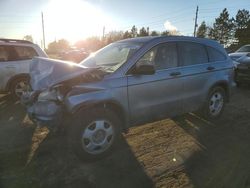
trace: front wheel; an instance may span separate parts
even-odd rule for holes
[[[77,113],[75,120],[75,124],[70,127],[71,131],[70,130],[69,140],[70,146],[81,159],[88,160],[94,160],[99,159],[105,156],[113,150],[115,146],[119,141],[121,134],[120,132],[121,122],[120,120],[114,112],[108,109],[95,108],[91,110],[82,110]]]
[[[225,96],[225,91],[223,88],[219,87],[215,87],[210,91],[205,105],[203,111],[204,111],[203,115],[204,113],[205,118],[210,119],[216,119],[220,117],[224,109],[226,99]]]

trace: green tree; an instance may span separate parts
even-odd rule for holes
[[[159,32],[155,31],[152,31],[150,35],[153,36],[159,36],[160,35]]]
[[[238,10],[235,21],[235,37],[237,40],[238,47],[239,46],[241,46],[245,44],[249,44],[250,42],[250,15],[248,10],[242,9],[243,10]]]
[[[23,39],[28,41],[33,42],[33,38],[32,35],[25,35],[23,38]]]
[[[207,37],[207,29],[208,31],[206,24],[204,20],[198,28],[197,33],[197,37],[203,38]]]
[[[139,30],[139,35],[137,36],[148,36],[148,34],[147,30],[143,27]]]
[[[172,31],[165,30],[167,31],[163,31],[161,34],[161,36],[173,36],[180,35],[180,32],[176,30],[170,30]]]
[[[88,52],[93,52],[103,47],[104,46],[105,46],[109,39],[109,37],[105,36],[105,40],[102,40],[98,37],[97,37],[93,36],[95,37],[90,37],[84,40],[77,41],[75,44],[76,47],[80,49],[84,49]],[[111,38],[110,39],[111,41]]]
[[[226,46],[227,46],[231,43],[234,36],[233,34],[235,33],[233,32],[234,26],[234,20],[233,18],[229,18],[229,14],[226,8],[221,12],[219,17],[215,19],[215,23],[212,25],[214,26],[209,29],[209,35],[208,33],[209,38],[210,38],[214,39],[218,41]]]
[[[242,9],[243,10],[238,10],[238,12],[237,12],[235,21],[236,29],[242,29],[247,28],[250,21],[250,15],[248,10]]]
[[[119,40],[123,39],[124,34],[123,31],[111,31],[105,36],[107,39],[106,44],[108,44]]]
[[[249,22],[246,28],[236,30],[235,36],[238,40],[238,46],[241,46],[246,44],[250,44],[250,22]]]
[[[61,40],[50,42],[52,43],[49,43],[47,52],[51,54],[54,54],[59,53],[65,50],[67,50],[71,47],[70,46],[68,41],[64,39],[59,39]]]
[[[138,32],[137,34],[137,27],[136,29],[135,24],[131,29],[131,33],[132,37],[137,37]]]
[[[161,36],[170,36],[170,32],[168,31],[163,31],[161,34]]]
[[[124,35],[123,33],[123,39],[132,38],[132,34],[128,31],[125,31]]]

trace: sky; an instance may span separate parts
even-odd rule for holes
[[[189,36],[193,34],[194,26],[194,22],[196,7],[199,6],[198,19],[198,25],[204,20],[208,25],[212,25],[216,17],[218,17],[223,8],[227,8],[231,17],[235,16],[239,9],[245,9],[250,10],[250,0],[171,0],[156,0],[152,1],[146,0],[0,0],[0,38],[12,38],[21,39],[26,35],[32,35],[34,42],[40,45],[42,40],[42,25],[41,12],[43,12],[44,20],[46,44],[52,41],[64,38],[70,41],[72,44],[77,41],[92,36],[102,36],[104,26],[105,28],[105,33],[112,31],[121,31],[130,30],[134,24],[137,28],[145,27],[149,27],[150,31],[155,30],[159,31],[170,30],[178,30],[181,34]]]

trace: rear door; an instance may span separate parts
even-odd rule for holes
[[[7,82],[12,78],[17,75],[20,74],[28,74],[29,72],[29,66],[31,62],[33,57],[37,55],[36,51],[31,47],[26,46],[2,45],[0,47],[0,86],[1,90],[5,90]]]
[[[17,73],[19,69],[15,61],[17,59],[17,55],[13,48],[13,47],[6,45],[1,45],[0,48],[0,88],[1,90],[5,90],[6,85],[9,79],[17,74]]]
[[[172,42],[160,44],[146,52],[142,58],[135,64],[135,66],[141,63],[146,62],[152,63],[155,67],[156,71],[154,75],[128,75],[128,91],[130,115],[131,119],[133,123],[141,123],[152,120],[159,119],[169,116],[175,116],[181,112],[181,98],[183,87],[183,81],[180,74],[180,67],[178,67],[177,50],[176,43]]]
[[[29,66],[31,62],[33,57],[38,56],[37,52],[34,49],[34,48],[27,46],[13,46],[13,48],[16,54],[17,54],[17,58],[14,63],[16,63],[16,66],[18,66],[19,72],[20,73],[29,73]]]
[[[184,80],[184,84],[183,91],[184,92],[183,99],[183,108],[184,112],[190,112],[198,109],[203,103],[207,95],[208,84],[212,79],[216,79],[215,71],[215,67],[208,61],[208,56],[207,51],[205,46],[201,44],[192,42],[178,42],[177,47],[178,45],[179,58],[181,66],[181,72]]]

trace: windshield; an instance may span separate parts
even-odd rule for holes
[[[106,71],[113,72],[116,70],[123,64],[140,48],[142,44],[138,43],[125,42],[123,43],[113,43],[103,48],[95,53],[91,55],[86,59],[81,62],[80,64],[90,68],[95,67],[102,68],[106,70]]]
[[[248,46],[242,46],[239,50],[238,48],[237,52],[250,52],[250,45],[246,45]]]

